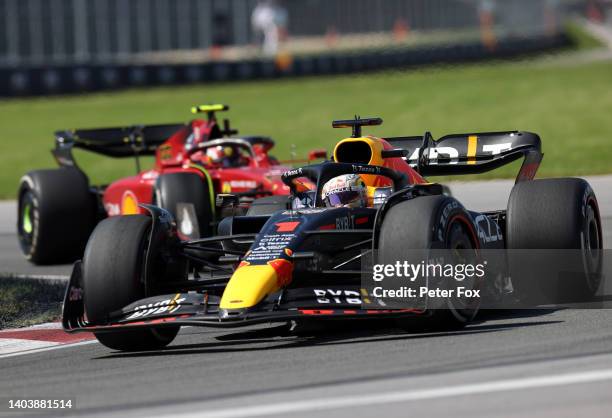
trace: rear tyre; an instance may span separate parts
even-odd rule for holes
[[[526,297],[533,293],[535,288],[548,292],[554,290],[559,298],[569,297],[582,299],[591,297],[597,290],[600,284],[603,257],[601,250],[603,246],[600,216],[596,197],[588,182],[582,179],[572,178],[542,179],[519,183],[514,186],[509,199],[507,211],[507,249],[580,250],[575,253],[569,253],[558,262],[566,262],[570,271],[576,271],[576,266],[581,267],[583,271],[569,276],[566,275],[555,283],[556,279],[529,269],[523,268],[525,263],[515,257],[510,257],[510,263],[512,282],[519,296]]]
[[[394,264],[398,261],[410,260],[409,250],[423,250],[421,261],[425,259],[429,249],[434,248],[466,250],[478,248],[479,244],[471,218],[468,213],[455,199],[445,196],[426,196],[402,202],[394,206],[386,213],[379,233],[378,250],[378,264]],[[438,328],[454,329],[463,327],[477,315],[479,302],[466,303],[463,299],[447,298],[443,306],[428,308],[431,314],[427,325]],[[414,323],[413,319],[397,321],[401,327],[411,327]]]
[[[151,218],[141,215],[114,216],[101,222],[93,232],[86,248],[83,263],[83,281],[85,313],[88,321],[95,324],[104,324],[108,322],[110,314],[145,296],[145,280],[143,276],[145,268],[145,257],[151,225]],[[164,327],[156,329],[143,329],[123,331],[95,333],[96,338],[104,345],[112,349],[126,351],[152,350],[161,348],[169,344],[176,336],[181,327]]]
[[[207,182],[198,175],[193,173],[171,173],[161,175],[158,179],[155,188],[155,199],[157,205],[169,211],[177,221],[178,230],[184,235],[193,238],[203,238],[211,236],[213,231],[212,225],[214,218],[214,195]],[[199,233],[195,233],[194,222],[191,218],[195,214]],[[188,209],[189,204],[193,206],[193,213]]]
[[[82,257],[87,240],[96,223],[97,214],[96,197],[90,191],[87,177],[79,170],[72,168],[61,168],[31,171],[21,178],[18,193],[18,212],[17,233],[21,249],[26,258],[35,264],[54,264],[70,262]]]
[[[287,210],[288,208],[289,197],[282,195],[275,195],[257,199],[253,201],[246,214],[246,216],[264,216],[271,215],[278,211]]]

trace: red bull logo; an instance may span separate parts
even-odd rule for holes
[[[283,259],[276,259],[267,262],[268,266],[269,265],[275,270],[277,278],[277,286],[280,288],[284,287],[290,284],[292,280],[292,276],[294,267],[293,263],[287,260]]]

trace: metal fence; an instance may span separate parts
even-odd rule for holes
[[[128,63],[135,54],[153,51],[163,51],[207,49],[214,45],[244,45],[256,41],[251,25],[251,15],[259,0],[0,0],[0,66],[62,65],[80,63]],[[288,13],[288,31],[291,37],[322,36],[331,31],[341,34],[390,31],[400,22],[415,31],[478,29],[483,11],[495,17],[496,30],[501,34],[536,34],[545,31],[552,15],[556,20],[567,2],[562,0],[285,0],[276,2]]]

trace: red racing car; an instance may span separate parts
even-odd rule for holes
[[[89,235],[99,221],[108,216],[142,213],[139,204],[153,203],[170,211],[178,222],[180,234],[187,238],[209,237],[217,217],[215,203],[217,195],[223,193],[238,196],[240,205],[247,206],[254,198],[289,194],[289,189],[280,179],[281,174],[288,169],[268,153],[275,146],[272,138],[261,136],[237,136],[237,131],[231,129],[227,118],[220,125],[214,113],[230,109],[225,105],[205,105],[192,108],[192,113],[206,113],[207,119],[197,119],[184,123],[56,131],[56,147],[52,152],[60,167],[55,169],[35,170],[22,177],[18,191],[18,236],[23,253],[32,263],[49,264],[72,261],[82,256]],[[79,148],[114,158],[135,157],[138,174],[118,180],[108,185],[92,186],[83,170],[76,163],[72,154],[72,148]],[[155,156],[155,166],[149,170],[140,170],[139,156]],[[325,151],[312,151],[308,159],[325,158]]]

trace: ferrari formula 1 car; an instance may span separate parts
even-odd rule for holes
[[[60,168],[28,172],[21,180],[18,193],[18,236],[23,253],[31,262],[45,264],[72,261],[81,258],[89,235],[99,221],[108,216],[144,213],[138,205],[153,203],[168,210],[179,222],[179,231],[184,238],[198,238],[210,236],[215,218],[215,196],[219,193],[233,193],[239,196],[243,204],[247,204],[255,198],[269,195],[286,194],[290,191],[280,180],[280,174],[288,169],[268,153],[275,144],[271,138],[259,136],[235,136],[237,131],[230,129],[227,119],[221,127],[215,116],[215,112],[229,110],[226,105],[206,105],[192,108],[193,113],[207,113],[207,120],[197,119],[187,123],[62,131],[56,132],[56,147],[52,152]],[[135,157],[138,175],[120,179],[108,185],[92,186],[71,154],[74,147],[111,157]],[[141,171],[138,157],[152,154],[156,157],[153,169]],[[313,151],[311,157],[323,156]]]
[[[359,119],[334,122],[334,127],[353,127],[353,136],[340,141],[334,148],[333,160],[286,171],[281,180],[292,191],[289,196],[254,203],[245,216],[229,216],[220,222],[216,237],[181,241],[172,213],[152,205],[142,205],[148,214],[108,218],[99,224],[91,236],[83,260],[76,262],[64,301],[63,326],[67,332],[93,332],[102,344],[117,350],[140,350],[160,348],[172,342],[181,326],[233,327],[256,323],[369,318],[427,318],[457,327],[472,321],[479,308],[478,304],[458,304],[450,296],[441,304],[410,308],[384,308],[362,284],[361,257],[372,252],[383,263],[400,259],[408,250],[437,248],[468,251],[521,248],[574,248],[592,258],[590,250],[601,248],[601,231],[597,200],[586,181],[578,179],[532,180],[542,158],[539,136],[526,132],[504,132],[446,136],[434,142],[429,133],[421,137],[379,138],[361,135],[362,125],[379,125],[381,119]],[[470,211],[454,198],[443,194],[440,185],[426,182],[423,175],[478,173],[495,168],[521,157],[525,157],[506,209],[483,213]],[[601,261],[594,260],[586,266],[585,280],[575,285],[584,288],[596,285],[588,282],[601,267]],[[190,262],[205,263],[208,271],[190,274]],[[237,199],[229,195],[219,197],[222,205],[229,208]],[[210,254],[219,254],[213,263]]]

